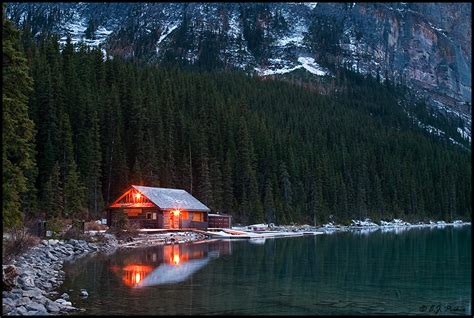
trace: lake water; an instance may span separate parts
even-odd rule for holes
[[[410,229],[400,233],[376,231],[371,233],[349,232],[290,238],[267,239],[263,242],[235,241],[215,241],[196,244],[159,246],[150,248],[120,251],[110,256],[93,256],[65,265],[66,279],[59,292],[69,292],[74,306],[86,309],[85,314],[100,315],[192,315],[200,314],[320,315],[410,314],[471,315],[472,286],[471,281],[471,226],[457,227]],[[79,292],[82,287],[90,293],[88,299],[80,299]]]

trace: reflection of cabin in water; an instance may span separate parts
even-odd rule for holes
[[[120,214],[125,214],[128,220],[137,224],[139,228],[174,229],[184,228],[207,229],[208,225],[208,213],[210,209],[186,191],[179,189],[160,188],[132,185],[129,189],[108,207],[107,212],[107,225],[112,226]]]
[[[178,244],[150,247],[146,249],[136,251],[122,261],[116,262],[114,260],[110,266],[111,271],[121,278],[122,282],[129,287],[135,287],[157,285],[169,282],[177,282],[188,278],[201,268],[205,266],[211,258],[215,258],[224,255],[231,255],[232,251],[231,242],[227,241],[218,240],[208,242],[204,241],[199,243],[185,244]]]

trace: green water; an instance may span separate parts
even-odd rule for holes
[[[74,305],[86,309],[85,314],[103,315],[178,315],[212,314],[311,315],[372,315],[389,314],[470,315],[472,294],[471,281],[471,226],[457,227],[412,229],[399,233],[377,231],[367,234],[357,232],[290,238],[268,239],[257,244],[246,241],[220,241],[208,243],[121,251],[109,256],[96,256],[65,265],[66,279],[61,290],[69,293]],[[84,287],[90,295],[87,299],[81,299],[78,292]]]

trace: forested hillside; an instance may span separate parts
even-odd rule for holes
[[[347,88],[328,97],[286,82],[253,78],[237,72],[223,71],[208,72],[142,64],[117,58],[104,60],[101,50],[74,46],[68,43],[62,50],[54,36],[35,42],[29,34],[23,34],[16,54],[24,54],[33,83],[31,92],[25,89],[29,118],[35,123],[34,140],[30,142],[26,136],[7,138],[9,131],[17,129],[14,124],[5,125],[20,109],[16,103],[5,103],[5,95],[24,86],[29,81],[27,76],[11,78],[6,70],[4,41],[4,92],[2,96],[4,104],[4,194],[8,159],[14,166],[18,156],[5,150],[34,142],[36,170],[21,163],[15,169],[28,169],[24,174],[25,181],[15,192],[22,195],[4,197],[4,220],[18,220],[14,215],[57,217],[96,219],[103,215],[103,208],[132,184],[186,189],[214,211],[232,214],[235,223],[273,222],[277,224],[327,222],[331,214],[339,223],[355,218],[371,217],[376,220],[399,217],[409,220],[471,218],[471,153],[463,148],[437,139],[412,122],[397,104],[400,88],[347,71],[339,71],[337,84]],[[4,24],[3,36],[15,44],[14,33],[6,33]],[[5,209],[8,204],[22,205],[17,209]]]

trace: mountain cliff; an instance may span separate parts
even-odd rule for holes
[[[343,67],[379,78],[405,84],[417,96],[426,100],[436,111],[448,116],[462,119],[458,134],[471,142],[471,4],[466,3],[237,3],[12,3],[7,6],[7,15],[19,25],[27,28],[36,36],[46,33],[58,33],[63,44],[69,34],[73,43],[83,42],[87,45],[100,47],[105,55],[135,58],[154,63],[177,63],[211,69],[237,68],[258,76],[280,76],[300,69],[315,77],[334,77],[336,68]]]

